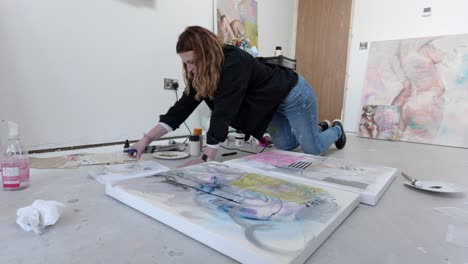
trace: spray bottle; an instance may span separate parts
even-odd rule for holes
[[[18,124],[12,121],[8,121],[8,139],[5,144],[1,162],[2,166],[2,181],[4,190],[18,190],[23,189],[29,186],[30,175],[29,166],[29,159],[27,151],[20,139],[19,128]]]

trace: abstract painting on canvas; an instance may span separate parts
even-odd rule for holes
[[[106,166],[93,167],[88,171],[88,175],[103,184],[111,183],[111,182],[134,178],[148,176],[163,171],[169,170],[169,168],[155,161],[149,160],[138,160],[140,161],[129,163],[104,165]]]
[[[380,139],[391,140],[395,141],[398,140],[398,126],[401,113],[401,107],[399,106],[368,105],[364,105],[362,109],[360,121],[359,126],[359,131],[358,136],[360,137]]]
[[[358,194],[325,187],[293,183],[277,178],[273,178],[246,170],[215,162],[210,162],[188,167],[162,172],[152,176],[121,181],[106,186],[106,193],[124,203],[242,263],[303,263],[353,210],[358,204]]]
[[[372,42],[370,47],[365,84],[363,88],[362,105],[384,105],[401,107],[401,114],[399,122],[399,140],[414,142],[463,147],[468,147],[468,120],[465,116],[468,111],[468,34],[418,38]]]
[[[215,32],[217,35],[224,43],[233,45],[245,50],[258,50],[258,34],[257,11],[257,0],[215,0],[214,10]]]
[[[349,191],[354,192],[360,195],[360,202],[371,205],[376,205],[380,198],[396,176],[397,169],[393,168],[348,161],[344,160],[311,155],[303,153],[276,150],[226,161],[225,163],[236,166],[253,169],[257,171],[285,177],[306,183],[310,182]]]

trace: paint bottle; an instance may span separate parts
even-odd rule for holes
[[[280,46],[276,46],[275,51],[275,56],[279,56],[282,55],[282,47]]]
[[[200,141],[200,140],[199,136],[195,136],[193,135],[189,137],[189,154],[192,156],[197,156],[201,154]]]
[[[19,126],[15,123],[11,121],[8,121],[8,140],[5,144],[1,162],[2,166],[2,182],[4,190],[18,190],[23,189],[29,186],[30,180],[29,159],[27,151],[20,139]]]
[[[244,140],[245,136],[242,132],[241,130],[236,130],[234,142],[235,146],[239,147],[243,145],[244,144]]]
[[[203,148],[203,140],[202,129],[200,128],[194,128],[193,131],[193,136],[197,136],[199,137],[200,149],[201,151]]]

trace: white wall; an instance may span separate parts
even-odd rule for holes
[[[268,57],[269,56],[274,56],[275,46],[282,46],[283,55],[290,58],[295,58],[296,33],[297,7],[298,0],[258,0],[258,16],[259,38],[259,42],[260,56]]]
[[[354,10],[352,18],[352,23],[350,45],[348,59],[348,79],[346,84],[347,88],[344,112],[344,121],[346,130],[356,132],[358,127],[361,105],[361,92],[363,88],[369,50],[359,50],[359,43],[366,41],[370,42],[375,41],[455,34],[463,34],[468,33],[468,1],[464,0],[410,0],[354,0]],[[422,9],[428,5],[432,7],[432,15],[428,17],[422,17]]]
[[[182,85],[181,62],[175,51],[176,39],[186,26],[197,24],[211,29],[213,25],[212,0],[43,0],[39,1],[19,0],[0,0],[0,119],[16,120],[20,125],[25,143],[30,150],[112,142],[139,138],[159,120],[159,114],[165,113],[175,100],[175,92],[163,90],[163,77],[177,78]],[[295,47],[294,34],[297,0],[258,0],[259,48],[262,56],[271,56],[276,45],[282,45],[286,55],[293,57]],[[199,115],[197,110],[188,120],[188,127],[200,126]],[[185,135],[189,132],[183,127],[167,136]],[[184,85],[177,92],[181,95]]]

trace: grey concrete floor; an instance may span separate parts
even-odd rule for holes
[[[0,191],[0,263],[234,263],[235,261],[173,229],[105,195],[103,186],[87,176],[87,168],[82,167],[76,170],[34,170],[31,179],[31,186],[25,190],[14,192]],[[360,205],[328,238],[306,262],[311,263],[468,263],[468,249],[448,243],[446,239],[448,227],[454,225],[468,230],[468,225],[438,212],[433,208],[444,207],[454,207],[468,210],[467,195],[443,195],[418,191],[403,185],[405,179],[398,175],[376,206]],[[332,157],[398,168],[419,179],[448,181],[468,188],[468,149],[409,143],[364,139],[348,134],[348,145],[342,150],[330,149],[325,155]],[[67,208],[57,224],[49,228],[40,236],[21,230],[15,223],[17,209],[29,205],[36,199],[55,200],[66,204]],[[183,161],[160,161],[165,165],[173,169]]]

